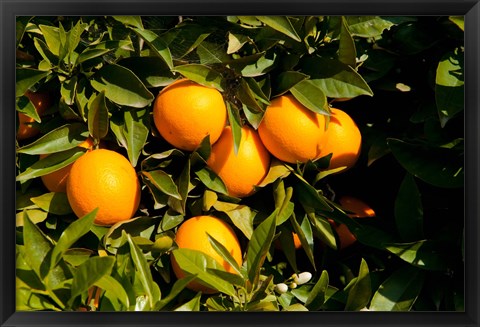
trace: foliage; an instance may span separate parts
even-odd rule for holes
[[[17,143],[17,275],[17,310],[213,311],[398,310],[463,310],[463,182],[464,178],[463,101],[464,87],[463,20],[458,17],[327,17],[234,16],[225,17],[17,17],[16,110],[35,118],[42,135]],[[152,123],[151,111],[155,97],[162,88],[181,76],[223,92],[237,148],[243,123],[257,128],[271,99],[288,91],[309,110],[329,116],[331,106],[343,109],[353,117],[363,134],[362,154],[355,167],[346,172],[325,171],[330,156],[294,166],[273,159],[268,175],[253,196],[239,200],[228,196],[223,181],[205,166],[211,149],[207,138],[195,152],[179,151],[162,140]],[[76,146],[90,136],[101,145],[124,154],[135,168],[142,184],[142,206],[133,219],[108,227],[94,226],[95,211],[78,220],[72,213],[65,195],[47,192],[38,177],[66,166],[85,153]],[[243,265],[234,267],[237,274],[227,273],[206,255],[183,249],[175,251],[175,243],[156,241],[174,239],[176,227],[189,217],[207,213],[224,219],[235,228],[245,254]],[[335,201],[342,194],[360,197],[374,208],[378,217],[352,220]],[[24,94],[26,90],[50,92],[55,104],[40,118]],[[338,236],[327,220],[346,224],[359,241],[352,246],[338,251]],[[213,295],[197,294],[184,287],[195,277],[220,292]],[[170,269],[170,255],[193,275],[176,281]],[[216,250],[229,262],[234,261],[217,241],[210,239]],[[291,232],[298,234],[303,249],[295,251]],[[38,161],[38,154],[50,153],[47,158]],[[281,251],[271,245],[280,241]]]

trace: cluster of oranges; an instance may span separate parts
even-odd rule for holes
[[[158,95],[153,105],[153,116],[155,127],[163,138],[176,148],[187,151],[194,151],[208,135],[211,146],[211,153],[206,163],[223,181],[230,196],[241,198],[252,195],[269,171],[272,156],[287,163],[303,163],[331,154],[329,169],[341,168],[348,169],[354,166],[360,154],[361,134],[356,124],[348,114],[332,107],[330,116],[321,115],[307,109],[291,95],[282,95],[271,101],[257,130],[244,123],[241,129],[241,138],[238,149],[234,150],[234,138],[232,128],[227,125],[227,110],[222,94],[217,90],[203,86],[186,79],[181,79],[164,88]],[[139,207],[141,190],[135,169],[126,158],[117,152],[105,149],[93,149],[94,143],[90,138],[78,146],[88,149],[86,153],[72,164],[42,177],[43,184],[52,192],[66,192],[68,200],[75,214],[80,217],[97,208],[96,224],[109,226],[133,217]],[[226,247],[240,266],[242,258],[239,242],[232,228],[220,219],[208,215],[188,219],[177,230],[175,241],[179,248],[187,248],[202,251],[215,259],[228,271],[232,271],[230,265],[218,255],[209,242],[206,231]],[[19,113],[20,124],[16,139],[24,139],[36,135],[38,131],[29,117]],[[332,223],[340,238],[341,247],[345,247],[354,242],[354,237],[345,226]],[[372,212],[358,207],[358,203],[351,199],[341,205],[354,216],[371,216]],[[41,116],[48,104],[37,100],[33,93],[26,94],[35,105]],[[180,279],[184,274],[171,256],[174,274]],[[209,288],[195,282],[188,285],[193,289],[209,292]],[[295,249],[301,247],[298,236],[294,234]]]

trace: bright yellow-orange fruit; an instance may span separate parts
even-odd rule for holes
[[[242,254],[240,245],[236,235],[232,228],[225,222],[218,218],[210,216],[198,216],[189,219],[180,225],[177,231],[175,241],[179,248],[184,249],[188,249],[200,251],[215,259],[227,272],[234,273],[236,272],[224,258],[218,254],[209,242],[207,233],[224,246],[240,266],[242,265]],[[203,293],[210,294],[216,293],[216,291],[196,281],[193,281],[186,286],[195,291],[202,291]],[[172,254],[171,258],[172,268],[177,278],[180,279],[186,276],[186,273],[179,267]]]
[[[46,175],[41,176],[41,179],[46,188],[51,192],[61,192],[66,193],[66,186],[67,178],[70,172],[73,163],[69,165],[51,173]],[[85,141],[78,145],[80,147],[91,150],[94,144],[93,139],[88,137]],[[48,156],[47,154],[40,155],[40,160]]]
[[[347,214],[352,218],[358,218],[375,217],[375,212],[369,205],[362,201],[354,197],[348,196],[342,196],[339,200],[341,207],[345,210],[352,213]],[[351,245],[356,242],[356,237],[353,235],[345,224],[336,224],[333,220],[329,220],[338,235],[340,244],[340,249],[343,249]]]
[[[181,79],[171,84],[162,90],[157,97],[154,104],[153,115],[155,125],[163,138],[172,145],[177,148],[188,151],[192,151],[196,149],[204,138],[208,135],[210,136],[210,143],[213,144],[218,140],[226,124],[227,116],[226,106],[221,93],[215,89],[206,87],[186,79]]]
[[[34,119],[22,113],[18,113],[19,124],[16,136],[18,140],[23,140],[37,135],[40,131],[38,128],[32,125],[35,121]],[[49,93],[41,92],[35,93],[28,90],[25,94],[33,104],[39,116],[42,116],[46,110],[52,105],[52,102]]]
[[[139,206],[141,193],[140,186],[135,170],[127,159],[120,154],[114,151],[103,149],[96,149],[83,155],[74,162],[67,180],[67,197],[72,209],[77,216],[81,217],[98,207],[99,209],[96,216],[95,223],[101,225],[105,225],[109,226],[121,221],[124,221],[132,218]]]
[[[208,166],[222,179],[227,188],[229,195],[236,197],[244,197],[250,195],[254,192],[254,185],[258,185],[261,182],[268,172],[270,164],[270,154],[264,146],[255,130],[245,125],[242,128],[242,135],[237,155],[234,151],[234,144],[231,126],[226,127],[218,141],[212,147],[211,154],[207,162]]]
[[[344,171],[353,167],[357,161],[360,155],[362,138],[359,128],[350,116],[342,110],[331,108],[331,115],[327,130],[327,137],[321,151],[321,157],[332,153],[329,169],[333,169],[341,167],[348,167]]]
[[[263,143],[270,153],[279,159],[283,161],[291,163],[302,162],[319,158],[322,145],[325,141],[325,116],[313,112],[306,108],[291,95],[286,95],[275,98],[271,101],[271,105],[267,108],[262,121],[258,129],[259,135]]]

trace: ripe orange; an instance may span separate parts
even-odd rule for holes
[[[41,179],[46,188],[51,192],[61,192],[66,193],[66,186],[67,178],[70,172],[73,163],[69,165],[51,173],[46,175],[41,176]],[[92,138],[87,138],[85,141],[77,146],[85,148],[90,152],[94,144]],[[48,156],[47,154],[40,155],[40,160]]]
[[[352,218],[358,218],[373,217],[376,215],[373,209],[364,202],[356,198],[349,196],[343,196],[338,200],[343,209],[352,213],[347,214]],[[353,235],[345,224],[336,224],[333,220],[329,220],[332,225],[336,231],[338,235],[340,244],[340,249],[343,249],[351,245],[356,241],[356,237]]]
[[[37,135],[40,131],[38,128],[32,125],[35,121],[34,119],[22,113],[18,113],[19,124],[17,132],[17,140],[23,140]],[[52,102],[49,94],[44,92],[32,93],[34,92],[28,91],[25,94],[34,105],[39,116],[42,116],[46,110],[52,105]]]
[[[262,141],[265,146],[273,155],[279,159],[290,163],[303,162],[319,158],[322,145],[325,141],[325,116],[312,112],[306,108],[291,95],[286,95],[275,98],[271,101],[271,105],[267,108],[262,121],[258,129],[259,134]]]
[[[344,171],[354,166],[358,159],[361,149],[362,136],[356,124],[350,116],[342,110],[331,108],[331,113],[330,120],[327,131],[327,137],[321,151],[321,156],[324,156],[333,153],[330,161],[329,169],[333,169],[341,167],[347,167]]]
[[[261,182],[268,172],[270,164],[270,155],[262,143],[257,133],[250,127],[244,125],[242,128],[242,136],[238,152],[235,156],[233,137],[231,127],[227,126],[224,130],[219,139],[212,147],[211,154],[207,162],[214,172],[218,174],[224,182],[230,195],[236,197],[244,197],[250,195],[254,192],[254,185],[258,185]]]
[[[231,227],[221,219],[210,216],[199,216],[188,219],[180,225],[177,231],[175,241],[179,248],[184,249],[190,249],[200,251],[208,255],[214,259],[228,272],[235,273],[234,269],[215,250],[209,242],[207,234],[208,233],[225,247],[240,266],[242,265],[242,254],[239,242],[235,233]],[[196,281],[193,281],[186,286],[193,291],[201,291],[207,294],[213,294],[217,291],[207,287]],[[176,262],[172,254],[171,259],[173,272],[179,280],[187,274],[182,270]]]
[[[77,216],[81,217],[98,207],[99,209],[96,216],[95,223],[101,225],[112,225],[118,222],[127,220],[133,217],[139,205],[141,192],[139,182],[135,170],[127,159],[120,154],[114,151],[103,149],[96,149],[83,155],[74,162],[71,168],[70,173],[67,179],[67,197],[72,209]]]
[[[218,140],[226,124],[227,114],[225,103],[221,93],[215,89],[206,87],[186,79],[181,79],[171,84],[162,90],[157,97],[154,104],[153,115],[155,125],[163,138],[172,145],[183,150],[192,151],[196,149],[207,135],[210,135],[210,141],[212,145]]]

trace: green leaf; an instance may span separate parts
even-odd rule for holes
[[[224,183],[218,175],[214,172],[207,166],[206,166],[201,169],[197,171],[195,171],[195,174],[205,186],[212,190],[223,194],[228,195],[228,192],[226,187]]]
[[[16,68],[16,92],[15,94],[17,98],[23,95],[33,86],[38,82],[49,75],[50,71],[45,72],[45,71],[38,70],[29,68]]]
[[[248,277],[252,285],[257,285],[260,276],[260,272],[269,250],[275,233],[277,210],[275,210],[272,214],[261,223],[254,231],[248,244],[247,255],[247,261]]]
[[[132,166],[136,167],[139,158],[148,136],[149,132],[149,115],[150,111],[146,109],[136,109],[126,108],[123,112],[123,117],[116,116],[111,119],[110,123],[110,127],[116,136],[118,143],[127,150],[127,154]]]
[[[200,59],[200,63],[205,65],[220,64],[230,61],[230,56],[228,56],[224,48],[224,45],[222,44],[211,43],[207,41],[202,41],[204,42],[199,43],[196,49],[196,52]]]
[[[151,172],[142,171],[142,174],[146,177],[160,190],[164,193],[175,198],[180,200],[182,199],[179,193],[177,186],[171,177],[171,176],[162,170],[149,171]]]
[[[207,236],[210,243],[212,247],[237,273],[237,274],[241,275],[240,267],[229,251],[226,249],[224,245],[219,242],[207,232]]]
[[[222,266],[214,259],[200,251],[179,248],[171,252],[176,262],[184,272],[196,276],[201,283],[209,287],[231,296],[235,296],[235,291],[232,285],[226,282],[222,279],[207,271],[208,268],[222,270],[224,270]]]
[[[50,265],[50,269],[52,269],[59,263],[62,258],[63,254],[77,241],[83,236],[89,232],[98,211],[98,207],[91,212],[70,224],[63,232],[60,237],[52,251]]]
[[[373,311],[410,311],[422,289],[426,275],[424,271],[410,266],[406,266],[396,271],[379,286],[372,299],[369,309]]]
[[[162,37],[149,30],[144,29],[140,27],[141,28],[132,28],[135,33],[143,39],[145,40],[148,45],[159,57],[163,59],[170,69],[173,69],[173,65],[172,56],[169,48],[166,42],[162,38]]]
[[[42,279],[46,274],[45,269],[48,269],[47,257],[53,246],[46,236],[36,225],[32,223],[28,215],[27,211],[24,211],[24,218],[23,237],[25,249],[23,253],[26,261],[39,278]]]
[[[34,38],[34,43],[35,47],[40,54],[44,60],[44,61],[50,65],[50,68],[54,65],[57,65],[59,60],[58,56],[57,56],[50,51],[46,43],[42,41],[42,40],[38,38]],[[44,70],[49,70],[49,69],[45,69],[39,65],[39,69],[43,71]]]
[[[47,154],[69,150],[76,147],[87,139],[88,135],[88,131],[86,127],[83,123],[73,123],[71,124],[61,126],[49,132],[37,140],[18,149],[17,152],[32,155]]]
[[[188,64],[177,66],[171,70],[177,72],[181,74],[185,77],[197,83],[207,87],[214,88],[222,92],[224,91],[224,84],[222,76],[220,73],[205,65],[197,64]]]
[[[36,109],[34,104],[31,102],[27,96],[21,96],[17,98],[16,99],[16,108],[17,112],[23,113],[32,118],[34,118],[35,121],[39,123],[41,122],[41,119]]]
[[[415,182],[413,176],[407,173],[401,185],[397,196],[395,200],[395,204],[394,208],[395,214],[395,219],[398,232],[402,238],[402,240],[407,242],[419,240],[423,238],[423,206],[421,200],[421,195]]]
[[[330,114],[326,97],[322,90],[322,88],[318,86],[316,81],[308,80],[308,79],[300,82],[291,87],[290,91],[296,99],[308,109],[316,113],[326,115]]]
[[[428,183],[438,187],[447,188],[461,188],[464,184],[464,169],[463,164],[464,158],[463,154],[453,149],[408,143],[398,139],[388,139],[387,142],[393,154],[399,163],[412,175]]]
[[[16,45],[17,49],[21,41],[27,28],[27,26],[32,18],[34,18],[31,16],[17,16],[16,19],[16,29],[15,27],[16,35]]]
[[[349,29],[352,35],[367,38],[371,38],[380,36],[384,30],[391,28],[394,24],[387,20],[382,19],[378,16],[347,16],[347,21]]]
[[[193,275],[190,275],[176,281],[172,287],[169,294],[158,302],[157,303],[155,307],[155,311],[159,311],[161,310],[178,296],[183,289],[193,280],[197,277]]]
[[[298,174],[294,174],[296,178],[293,185],[296,196],[300,203],[301,203],[306,207],[312,208],[317,210],[321,210],[330,211],[332,210],[330,206],[325,199],[323,195],[322,195],[302,177]]]
[[[130,303],[128,295],[122,284],[114,278],[112,276],[104,275],[101,279],[95,282],[94,285],[108,292],[116,298],[123,306],[124,311],[127,311],[130,305]]]
[[[232,108],[231,104],[228,101],[226,104],[228,116],[228,119],[230,124],[233,137],[234,145],[234,154],[237,155],[240,146],[242,135],[242,130],[240,114],[236,108]]]
[[[133,51],[132,44],[130,40],[122,40],[118,41],[112,40],[109,40],[90,45],[83,50],[79,55],[77,59],[77,64],[83,63],[87,61],[107,54],[108,53],[118,49],[121,49]]]
[[[139,29],[143,29],[143,25],[141,16],[113,16],[111,17],[121,23],[126,25],[135,27]]]
[[[117,104],[138,108],[142,108],[149,105],[154,99],[153,94],[146,88],[138,77],[131,71],[123,67],[116,64],[110,64],[101,68],[98,72],[93,75],[91,82],[92,87],[99,92],[105,91],[105,97]]]
[[[193,311],[200,311],[201,299],[202,292],[198,292],[194,298],[178,307],[173,310],[176,311],[181,311],[179,312],[186,311],[184,312]]]
[[[329,223],[327,219],[322,217],[315,214],[315,212],[309,212],[307,209],[307,216],[314,230],[317,237],[326,245],[333,249],[337,249],[336,241],[334,232],[333,232],[331,224]]]
[[[66,80],[62,83],[61,84],[60,93],[62,97],[65,104],[69,105],[73,105],[75,100],[75,92],[78,78],[76,77],[78,76],[73,76],[73,77]]]
[[[59,56],[60,54],[61,44],[59,28],[40,24],[39,26],[38,26],[42,33],[44,37],[46,43],[49,49],[54,55]]]
[[[274,94],[275,96],[279,96],[287,92],[293,87],[299,83],[309,78],[309,76],[299,72],[295,71],[287,71],[279,74],[277,78],[275,90]]]
[[[283,180],[277,180],[274,186],[274,194],[275,208],[278,209],[277,222],[276,221],[277,226],[282,224],[289,219],[293,212],[294,208],[294,203],[290,201],[292,197],[293,192],[293,188],[289,187],[285,188]]]
[[[88,127],[90,135],[97,140],[101,140],[108,134],[109,116],[108,109],[105,100],[105,92],[101,91],[95,98],[91,104],[88,109]]]
[[[26,286],[18,286],[19,283],[17,278],[16,298],[16,307],[15,307],[17,311],[60,311],[62,310],[50,302],[50,299],[46,296],[34,293],[34,292],[30,287]]]
[[[436,73],[435,98],[438,111],[442,127],[455,115],[464,110],[464,55],[458,48],[457,50],[450,52],[443,56],[437,67]]]
[[[302,73],[310,75],[310,78],[315,85],[323,90],[324,94],[328,97],[335,98],[352,98],[361,95],[366,95],[373,96],[373,92],[359,73],[355,71],[355,69],[335,59],[334,59],[316,57],[305,59],[302,65]],[[317,69],[322,66],[321,70]]]
[[[305,302],[305,306],[311,311],[315,311],[319,309],[324,304],[326,297],[326,293],[328,286],[329,282],[329,278],[327,270],[323,270],[319,279],[314,286],[310,292]]]
[[[24,181],[45,175],[60,169],[72,163],[81,156],[85,153],[86,149],[77,147],[72,149],[65,151],[49,155],[48,157],[41,159],[26,169],[16,177],[16,181]]]
[[[229,66],[236,72],[240,75],[244,77],[256,77],[264,75],[271,71],[275,67],[277,55],[274,51],[270,53],[258,53],[247,57],[243,57],[229,62]]]
[[[51,193],[46,193],[40,196],[30,198],[31,201],[40,208],[45,211],[57,215],[66,215],[73,212],[70,206],[67,198],[66,193],[61,193],[49,192]]]
[[[464,16],[449,16],[449,20],[459,27],[463,32],[464,30]]]
[[[286,178],[291,172],[291,170],[282,162],[276,159],[272,159],[270,166],[269,171],[266,176],[258,186],[263,187],[274,182],[280,178]]]
[[[136,269],[136,277],[138,277],[142,285],[149,304],[149,309],[151,310],[156,302],[160,300],[161,296],[159,287],[153,280],[149,265],[145,257],[141,251],[138,247],[133,241],[131,236],[127,235],[130,248],[130,253],[133,262]]]
[[[361,309],[366,307],[370,300],[371,294],[372,292],[371,287],[371,283],[368,266],[365,260],[362,258],[360,266],[359,273],[358,277],[357,277],[349,290],[348,295],[347,302],[345,307],[345,311],[358,311]]]
[[[240,81],[240,85],[237,90],[236,95],[237,98],[245,105],[251,110],[256,113],[265,111],[264,110],[264,109],[257,100],[253,92],[248,84],[245,79],[241,79]]]
[[[422,241],[406,243],[396,243],[385,246],[385,249],[398,256],[398,257],[414,266],[427,270],[440,271],[445,271],[448,267],[448,262],[451,258],[451,250],[448,245],[437,241],[423,240]]]
[[[253,231],[253,222],[256,212],[246,205],[229,203],[227,202],[217,201],[213,204],[213,208],[219,211],[226,213],[234,225],[249,239],[252,237]]]
[[[240,50],[243,46],[245,44],[251,41],[251,40],[248,36],[239,34],[234,34],[236,33],[229,32],[228,35],[228,45],[227,54],[230,54],[235,53]]]
[[[307,256],[314,269],[316,270],[316,266],[314,258],[313,249],[313,240],[311,239],[310,238],[311,244],[309,243],[301,225],[299,224],[295,215],[294,213],[290,218],[290,222],[292,225],[294,229],[295,233],[296,233]],[[302,225],[307,225],[310,227],[308,219],[304,219],[302,223]]]
[[[207,268],[207,272],[211,273],[220,278],[226,282],[232,284],[232,285],[236,285],[240,287],[245,287],[245,282],[244,278],[240,275],[237,274],[215,269]]]
[[[354,68],[356,67],[356,52],[355,43],[353,38],[349,30],[347,19],[342,15],[342,21],[340,35],[340,40],[339,44],[338,57],[341,62]]]
[[[71,296],[69,302],[70,305],[72,305],[76,297],[81,294],[87,291],[92,286],[104,277],[110,275],[110,274],[115,263],[115,257],[105,256],[107,257],[91,257],[76,269],[73,279],[71,289]]]
[[[157,57],[133,57],[125,58],[119,61],[118,64],[131,70],[143,83],[147,88],[163,87],[168,85],[172,83],[175,79],[175,77],[168,66],[164,62],[163,60]]]
[[[290,21],[288,17],[282,16],[256,16],[256,18],[268,26],[286,35],[296,41],[301,43],[301,39],[295,30]]]
[[[190,176],[191,164],[190,160],[187,160],[179,177],[176,183],[178,187],[179,195],[181,196],[181,200],[171,197],[169,199],[169,206],[176,211],[182,214],[186,214],[186,205],[188,197],[188,194],[190,190]]]

